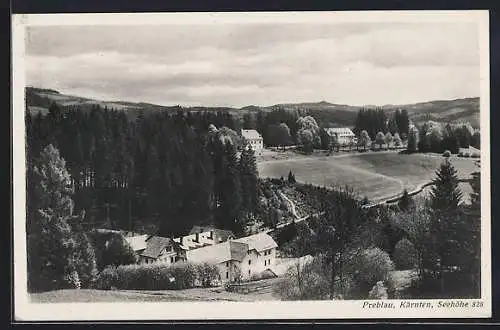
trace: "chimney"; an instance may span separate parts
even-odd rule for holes
[[[180,236],[179,244],[182,245],[183,245],[183,236]]]
[[[209,239],[213,240],[213,230],[211,230],[210,233]]]
[[[198,231],[195,235],[195,242],[199,243],[199,234]]]

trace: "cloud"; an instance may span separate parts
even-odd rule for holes
[[[168,104],[241,106],[245,105],[327,100],[340,103],[365,104],[404,103],[436,99],[476,96],[479,92],[479,65],[477,28],[470,24],[418,24],[414,23],[400,24],[343,24],[322,25],[306,24],[271,25],[157,26],[126,26],[42,27],[30,28],[27,40],[27,79],[29,84],[58,89],[64,92],[113,100],[141,101]]]

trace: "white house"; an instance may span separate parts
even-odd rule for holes
[[[272,270],[275,260],[277,243],[265,232],[254,235],[213,245],[186,251],[186,257],[188,261],[196,263],[209,262],[217,265],[220,273],[221,281],[232,281],[239,277],[249,279],[253,274],[258,274],[268,269]]]
[[[340,145],[348,145],[354,143],[356,143],[356,137],[352,130],[348,128],[325,128],[326,132],[331,136],[336,136]]]
[[[159,262],[167,264],[172,264],[179,261],[186,261],[186,251],[178,244],[172,239],[163,237],[155,236],[150,236],[146,241],[146,248],[139,255],[139,263],[146,263],[146,264]]]
[[[264,147],[263,144],[263,139],[261,135],[255,130],[251,129],[247,130],[241,130],[241,134],[245,139],[247,142],[247,146],[251,147],[256,153],[260,153]]]

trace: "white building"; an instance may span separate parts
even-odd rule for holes
[[[255,130],[252,129],[248,130],[241,130],[241,134],[245,139],[247,141],[247,145],[251,147],[256,153],[260,153],[264,147],[263,144],[263,140],[262,136]]]
[[[336,136],[338,140],[337,140],[340,145],[344,145],[355,144],[356,142],[356,137],[352,130],[348,128],[325,128],[326,132],[332,137]]]
[[[216,264],[219,269],[221,281],[233,281],[241,275],[241,279],[249,279],[252,275],[260,273],[268,269],[272,270],[275,263],[276,250],[277,244],[268,234],[262,233],[235,240],[231,240],[217,244],[187,251],[185,256],[189,262],[200,263],[207,262]]]

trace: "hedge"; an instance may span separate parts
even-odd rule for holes
[[[99,275],[96,282],[96,288],[108,290],[113,288],[127,290],[175,290],[192,288],[200,284],[207,286],[213,285],[218,278],[219,274],[214,271],[216,265],[202,264],[194,264],[185,262],[181,262],[170,265],[158,264],[122,265],[117,267],[111,266],[104,269]]]

